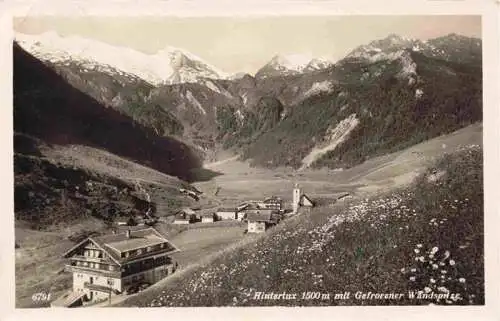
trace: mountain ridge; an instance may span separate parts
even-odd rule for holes
[[[167,46],[153,54],[147,54],[128,47],[115,46],[99,41],[78,36],[61,37],[56,32],[47,32],[35,36],[16,33],[16,41],[26,50],[38,58],[44,61],[64,63],[68,61],[80,61],[83,67],[97,68],[101,65],[112,69],[119,70],[124,73],[135,75],[154,85],[171,84],[182,82],[195,82],[200,78],[223,78],[228,77],[226,73],[211,65],[195,55],[183,49]]]

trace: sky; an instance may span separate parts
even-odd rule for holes
[[[350,16],[292,16],[270,17],[141,17],[67,17],[47,16],[14,18],[14,31],[29,34],[37,34],[49,31],[55,31],[62,36],[75,35],[98,40],[111,44],[130,47],[148,53],[153,53],[167,46],[182,48],[202,58],[220,69],[229,73],[246,72],[253,74],[276,54],[303,54],[337,60],[342,58],[358,45],[365,44],[373,40],[383,38],[392,33],[423,40],[451,33],[461,34],[467,36],[481,37],[481,16],[372,16]]]

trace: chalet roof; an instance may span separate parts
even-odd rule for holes
[[[253,212],[247,213],[247,220],[250,221],[256,222],[260,221],[261,222],[263,221],[268,222],[272,221],[272,211],[265,210],[261,212]]]
[[[167,245],[165,249],[168,252],[173,252],[179,250],[161,234],[153,228],[152,227],[144,229],[130,231],[130,239],[125,232],[117,234],[112,234],[95,237],[89,237],[76,245],[65,253],[64,257],[70,256],[73,251],[90,241],[109,255],[117,264],[121,264],[127,261],[137,258],[136,256],[125,258],[121,258],[121,253],[135,249],[144,248],[162,243],[166,243]]]
[[[189,208],[183,208],[181,211],[187,214],[192,215],[190,214],[195,214],[195,211],[193,209]]]
[[[132,250],[143,248],[160,244],[165,242],[165,240],[154,236],[144,237],[145,238],[139,237],[131,237],[132,238],[123,240],[117,242],[107,243],[106,246],[107,246],[120,252],[120,253]]]
[[[244,202],[246,203],[242,203],[237,206],[237,209],[242,210],[240,209],[244,209],[250,206],[250,203],[248,203]]]
[[[237,210],[237,208],[220,208],[216,211],[221,212],[236,212]]]
[[[265,213],[267,216],[267,214],[271,214],[277,212],[277,211],[273,209],[261,208],[253,208],[251,209],[247,209],[245,212],[248,214],[252,213],[256,214]]]
[[[259,204],[251,203],[251,204],[247,204],[249,205],[245,208],[245,211],[258,210],[261,208],[257,205]]]
[[[271,203],[280,202],[282,201],[281,198],[280,198],[276,196],[272,196],[272,197],[267,198],[262,202],[267,203]]]
[[[71,292],[63,295],[55,300],[51,303],[52,306],[61,307],[67,307],[73,304],[74,303],[78,300],[84,297],[87,294],[84,292]]]

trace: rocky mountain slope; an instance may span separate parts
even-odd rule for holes
[[[349,58],[359,58],[365,60],[374,61],[382,59],[392,52],[404,49],[408,49],[412,51],[419,52],[429,57],[450,61],[464,63],[471,63],[476,64],[481,61],[482,53],[482,44],[480,39],[472,38],[456,34],[452,34],[424,41],[399,36],[395,34],[392,34],[383,39],[373,41],[368,44],[359,46],[346,56]]]
[[[72,85],[101,103],[132,118],[160,135],[181,139],[196,153],[209,160],[219,148],[229,149],[258,166],[291,166],[298,168],[313,166],[347,167],[388,151],[393,151],[481,120],[481,40],[453,34],[424,41],[392,35],[354,49],[348,56],[333,64],[301,56],[276,56],[254,76],[246,74],[226,79],[200,77],[194,83],[152,84],[138,75],[123,74],[119,71],[107,72],[85,68],[77,63],[53,61],[48,64]]]

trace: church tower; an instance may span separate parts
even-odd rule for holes
[[[301,191],[298,184],[296,183],[294,188],[293,191],[293,200],[292,204],[293,208],[293,213],[297,213],[300,205],[300,201]]]

